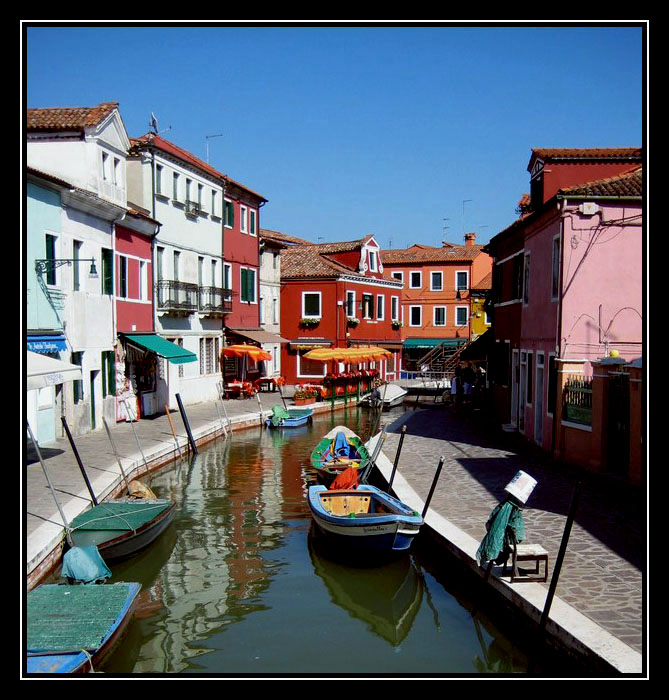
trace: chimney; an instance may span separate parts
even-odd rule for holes
[[[466,247],[471,247],[475,245],[475,233],[471,232],[469,233],[464,234],[465,246]]]

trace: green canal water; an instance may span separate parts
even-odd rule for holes
[[[388,563],[366,566],[335,559],[314,540],[306,496],[308,485],[316,482],[308,466],[310,451],[321,436],[336,424],[346,424],[366,439],[370,431],[368,411],[353,409],[314,417],[313,425],[291,430],[249,429],[202,447],[195,459],[183,460],[153,476],[150,486],[160,497],[172,497],[178,505],[173,524],[151,546],[137,556],[111,566],[112,581],[139,581],[143,588],[138,609],[121,644],[102,669],[106,673],[130,674],[285,675],[296,677],[322,675],[389,674],[435,676],[442,674],[527,673],[531,658],[511,630],[505,633],[471,588],[448,570],[456,564],[432,560],[418,548]],[[404,409],[400,408],[383,415],[383,424],[393,421]],[[542,674],[554,671],[543,661]]]

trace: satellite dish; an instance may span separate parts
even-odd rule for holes
[[[152,111],[151,115],[150,126],[157,135],[158,132],[158,126],[157,119]]]

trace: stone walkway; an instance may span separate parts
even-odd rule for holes
[[[576,514],[556,591],[557,596],[638,652],[642,652],[643,588],[642,569],[646,560],[644,494],[624,484],[553,463],[519,444],[514,448],[514,437],[482,425],[479,412],[454,412],[450,407],[412,411],[389,430],[383,450],[390,461],[394,462],[400,438],[399,423],[404,423],[407,429],[397,470],[424,501],[427,497],[441,456],[446,458],[429,507],[479,542],[486,533],[485,524],[493,508],[506,497],[504,487],[521,468],[538,482],[523,511],[527,542],[543,545],[548,551],[551,568],[546,588],[550,585],[550,576],[558,554],[575,485],[579,477],[582,481]]]

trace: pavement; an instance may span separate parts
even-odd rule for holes
[[[525,614],[538,621],[543,610],[577,480],[581,484],[575,517],[545,631],[567,646],[615,673],[642,674],[644,670],[644,573],[646,558],[646,494],[623,483],[557,463],[486,422],[483,412],[442,407],[435,403],[410,401],[405,413],[387,428],[387,434],[377,466],[388,481],[397,455],[402,426],[407,426],[392,490],[421,513],[441,457],[445,460],[424,521],[438,540],[467,566],[484,576],[474,557],[492,509],[505,498],[504,487],[521,468],[538,482],[523,511],[527,543],[540,544],[549,552],[550,575],[546,583],[511,583],[496,566],[487,583]],[[99,500],[117,495],[124,488],[116,454],[129,480],[186,452],[189,439],[182,418],[178,412],[166,415],[109,426],[114,449],[104,428],[73,439]],[[25,518],[23,553],[29,590],[60,563],[63,534],[62,519],[39,460],[31,448],[26,450],[24,490]],[[254,427],[260,423],[260,407],[265,417],[280,400],[278,393],[267,392],[250,399],[207,402],[185,407],[192,435],[198,443],[222,435],[224,430]],[[47,475],[57,492],[58,503],[68,521],[87,508],[90,499],[66,437],[40,448]],[[314,404],[316,410],[330,411],[330,404]]]

